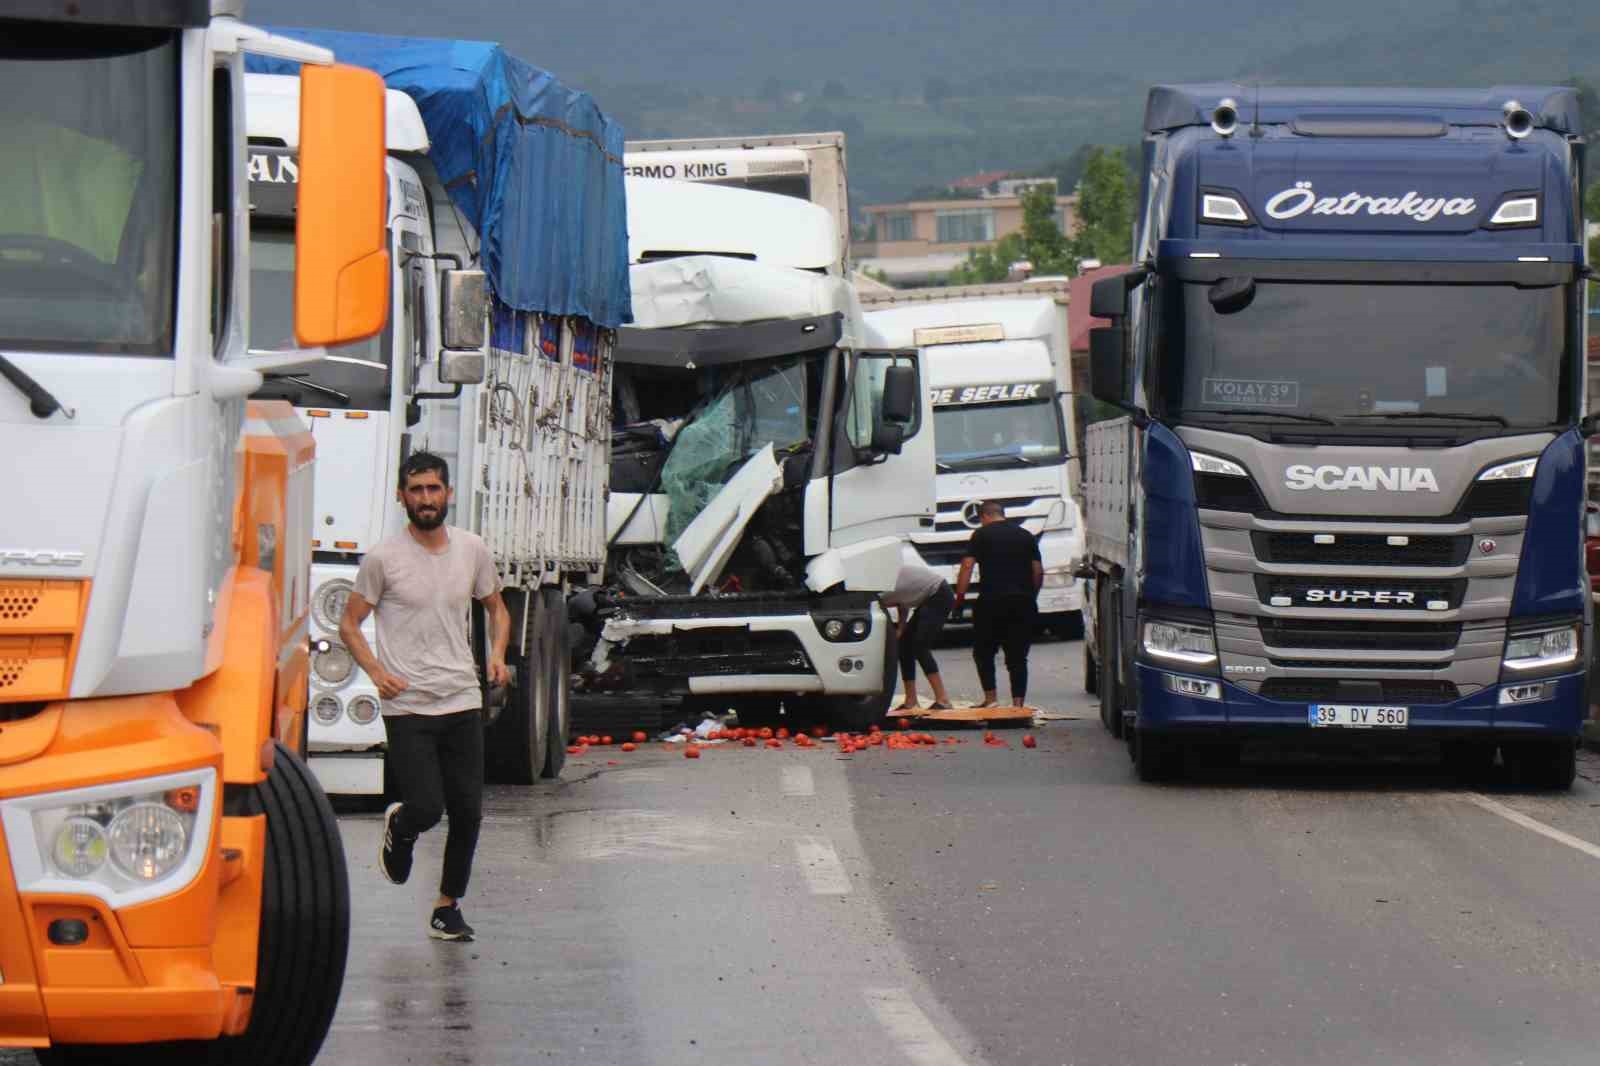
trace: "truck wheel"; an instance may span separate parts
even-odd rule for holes
[[[882,685],[880,692],[858,697],[828,697],[823,700],[828,719],[834,728],[854,732],[865,732],[871,725],[881,724],[887,716],[896,690],[898,665],[898,640],[895,628],[891,623],[886,628]]]
[[[1084,689],[1087,694],[1094,695],[1098,693],[1098,669],[1092,652],[1091,641],[1085,639],[1083,651]]]
[[[565,598],[559,589],[542,590],[547,599],[548,659],[544,668],[548,679],[549,711],[545,728],[548,739],[540,773],[547,779],[558,778],[564,768],[569,740],[571,715],[570,710],[571,650]]]
[[[545,675],[549,640],[550,619],[540,596],[529,596],[527,609],[533,612],[528,624],[529,652],[517,661],[516,680],[507,695],[507,703],[485,738],[486,757],[492,782],[519,785],[531,785],[546,764],[549,728],[551,690]]]
[[[345,973],[350,931],[349,883],[342,839],[329,801],[302,760],[281,742],[275,742],[274,766],[265,781],[252,790],[251,809],[266,814],[266,835],[256,981],[251,1018],[244,1034],[212,1041],[188,1041],[141,1045],[57,1046],[34,1053],[42,1066],[252,1066],[309,1066],[316,1058],[333,1020]]]
[[[1181,753],[1170,738],[1146,729],[1134,729],[1129,736],[1136,773],[1141,781],[1151,783],[1166,781],[1178,776],[1181,765]]]
[[[1099,646],[1102,650],[1102,669],[1097,671],[1097,686],[1100,697],[1102,723],[1113,738],[1124,739],[1123,704],[1120,680],[1121,649],[1119,612],[1112,597],[1108,594],[1105,608],[1100,615],[1102,630]]]
[[[1576,778],[1576,742],[1570,739],[1552,741],[1525,741],[1503,745],[1501,750],[1515,783],[1522,787],[1541,790],[1568,791]]]

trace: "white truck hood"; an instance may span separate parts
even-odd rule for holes
[[[710,255],[683,257],[630,267],[634,328],[645,329],[722,326],[772,320],[816,317],[837,312],[844,315],[843,347],[855,347],[859,339],[852,334],[862,317],[854,290],[846,281],[808,271]]]

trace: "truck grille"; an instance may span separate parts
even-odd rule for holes
[[[815,672],[809,658],[794,634],[786,632],[753,632],[741,627],[685,630],[666,636],[643,636],[630,639],[626,648],[627,668],[634,682],[646,685],[683,681],[690,677],[750,674],[782,674],[809,675]]]
[[[1530,513],[1533,479],[1524,479],[1475,482],[1463,498],[1460,508],[1461,515],[1470,518],[1513,516],[1526,516]]]
[[[1441,651],[1454,649],[1459,641],[1461,627],[1459,623],[1391,622],[1289,619],[1259,619],[1262,641],[1269,647],[1329,650]],[[1370,666],[1387,666],[1392,664],[1366,664]]]
[[[1449,703],[1460,698],[1459,688],[1453,682],[1416,679],[1388,679],[1361,683],[1365,692],[1354,691],[1339,678],[1273,678],[1263,682],[1259,695],[1264,699],[1301,703],[1366,700],[1373,684],[1379,686],[1381,693],[1379,699],[1384,703],[1407,705],[1433,705]]]
[[[1391,544],[1389,536],[1378,534],[1337,534],[1332,544],[1316,544],[1312,533],[1272,532],[1254,532],[1252,536],[1255,553],[1264,562],[1286,564],[1450,567],[1463,565],[1471,552],[1471,537],[1438,535],[1410,536],[1405,544]]]
[[[1375,578],[1352,581],[1347,579],[1303,578],[1257,575],[1255,579],[1259,596],[1264,604],[1302,608],[1428,610],[1454,609],[1460,606],[1466,591],[1467,579],[1424,581]],[[1289,604],[1273,603],[1279,598],[1289,599]],[[1430,607],[1441,602],[1446,607]]]
[[[914,545],[923,560],[928,566],[958,566],[968,551],[970,542],[964,540],[944,543]]]

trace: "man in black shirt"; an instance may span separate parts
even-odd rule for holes
[[[1028,682],[1027,661],[1036,620],[1037,596],[1043,580],[1042,561],[1036,538],[1021,525],[1005,521],[1003,505],[993,500],[982,504],[980,528],[974,532],[959,571],[953,613],[959,614],[976,565],[980,572],[983,592],[975,607],[974,659],[985,696],[981,706],[994,706],[997,701],[995,654],[1003,646],[1013,705],[1024,707]]]

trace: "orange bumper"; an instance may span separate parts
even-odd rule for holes
[[[254,982],[265,822],[263,817],[223,817],[223,796],[218,792],[201,867],[189,883],[164,897],[115,909],[97,896],[19,891],[10,843],[0,826],[0,1047],[42,1047],[54,1043],[121,1043],[210,1038],[244,1031]],[[222,751],[215,734],[186,720],[171,695],[56,703],[34,718],[0,727],[0,801],[209,767],[222,788]],[[81,922],[88,933],[79,944],[52,943],[50,927],[60,921]]]

